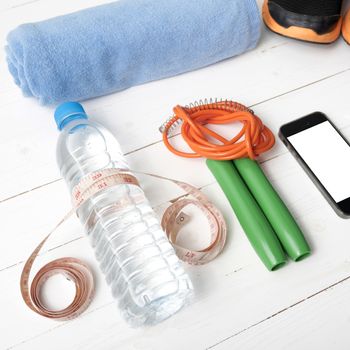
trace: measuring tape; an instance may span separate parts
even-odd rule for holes
[[[97,193],[117,185],[125,184],[140,186],[138,180],[126,170],[116,169],[111,168],[91,173],[82,179],[72,190],[72,201],[73,207],[35,249],[26,262],[21,275],[20,286],[22,297],[27,306],[35,312],[45,317],[57,320],[66,320],[74,318],[81,314],[91,302],[94,291],[94,285],[93,276],[88,266],[81,260],[69,257],[57,259],[43,266],[34,277],[31,285],[29,281],[30,273],[35,260],[47,239],[83,205],[87,201]],[[194,197],[194,199],[183,198],[176,201],[168,207],[163,215],[161,222],[162,227],[180,259],[193,265],[205,264],[212,260],[222,251],[225,244],[227,232],[226,224],[221,213],[207,198],[201,191],[186,183],[153,174],[137,172],[133,172],[138,173],[169,181],[175,184],[185,191],[186,195]],[[189,221],[189,216],[181,210],[188,205],[193,205],[200,209],[208,220],[210,230],[211,242],[207,248],[197,251],[188,249],[177,244],[177,238],[182,227]],[[48,309],[41,300],[41,288],[48,278],[56,274],[62,274],[75,283],[76,293],[72,303],[64,309],[56,311]],[[141,190],[139,196],[117,202],[108,209],[117,211],[130,205],[136,205],[143,202],[145,198]],[[97,220],[93,210],[87,223],[91,228]]]

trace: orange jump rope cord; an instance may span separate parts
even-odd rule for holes
[[[170,151],[176,155],[188,158],[196,158],[203,157],[215,160],[229,160],[248,157],[254,159],[259,155],[273,147],[275,140],[274,136],[270,130],[263,124],[261,120],[246,107],[238,103],[229,101],[211,103],[199,106],[188,107],[176,106],[174,109],[174,117],[165,125],[163,133],[163,142]],[[181,134],[185,141],[195,153],[189,153],[181,151],[172,146],[169,140],[169,130],[177,122],[182,121]],[[215,125],[232,123],[233,122],[239,122],[243,124],[241,131],[230,140],[223,137],[207,127],[205,125]],[[215,139],[217,142],[211,142],[210,139]]]

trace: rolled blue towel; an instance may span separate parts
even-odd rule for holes
[[[260,14],[255,0],[121,0],[115,2],[36,23],[23,24],[8,34],[6,50],[9,69],[16,83],[23,91],[24,95],[37,97],[42,104],[51,104],[69,100],[82,100],[107,94],[150,81],[164,78],[200,68],[242,53],[257,46],[261,31]]]

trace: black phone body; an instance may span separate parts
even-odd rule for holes
[[[279,133],[280,138],[303,168],[330,204],[337,214],[343,218],[350,218],[350,144],[327,117],[322,112],[316,112],[286,124],[281,127]]]

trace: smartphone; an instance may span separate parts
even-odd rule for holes
[[[326,116],[326,115],[320,112],[316,112],[286,124],[281,127],[279,133],[280,138],[307,173],[339,216],[346,218],[350,218],[350,144]]]

